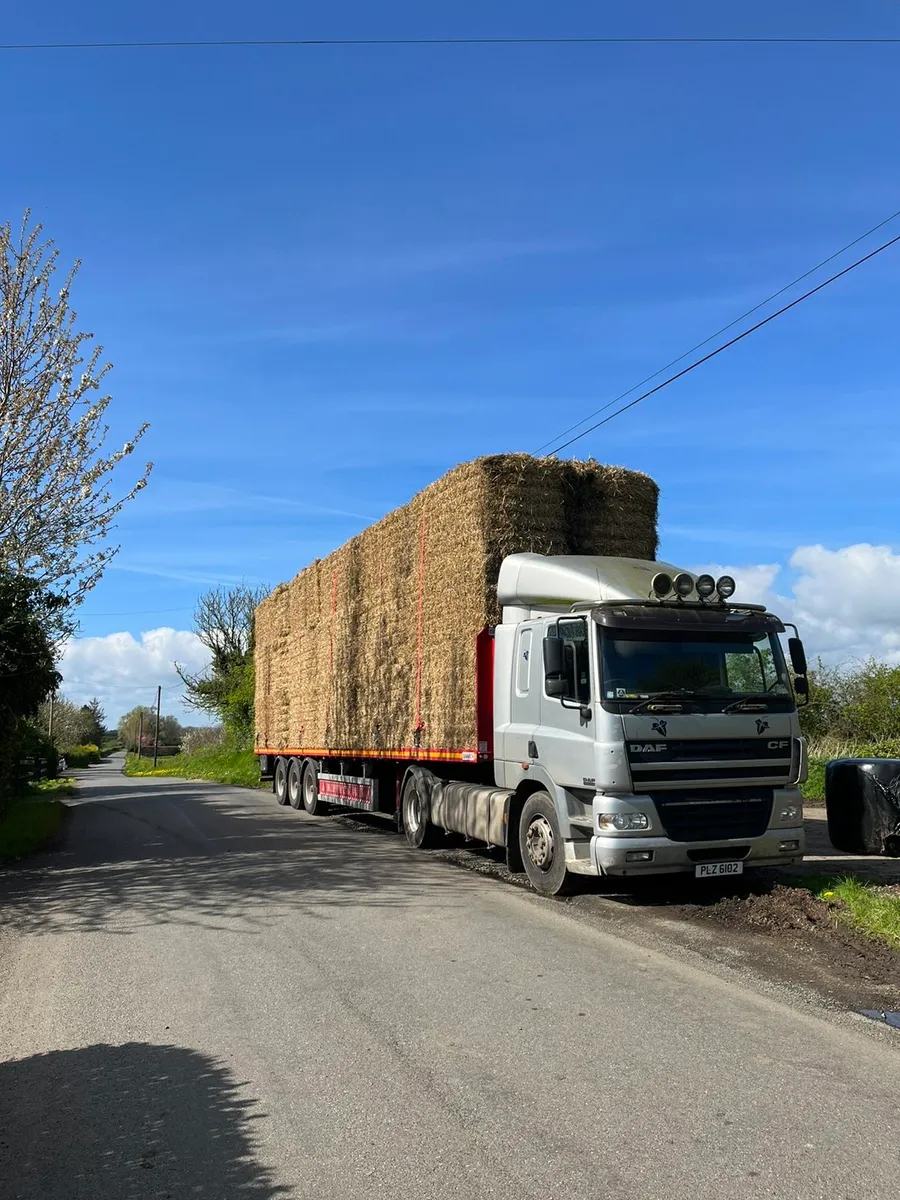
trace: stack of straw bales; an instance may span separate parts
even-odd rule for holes
[[[658,487],[646,474],[598,464],[512,454],[491,456],[458,466],[401,507],[277,589],[258,607],[256,618],[256,723],[258,748],[388,752],[413,746],[458,751],[476,748],[475,687],[475,639],[484,628],[500,621],[495,586],[502,558],[513,553],[620,555],[648,559],[655,558]]]

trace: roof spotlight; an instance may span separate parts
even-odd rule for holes
[[[724,575],[718,579],[716,586],[716,590],[718,594],[723,600],[729,598],[734,594],[736,587],[735,581],[731,576]]]
[[[676,592],[681,598],[685,598],[693,592],[694,588],[694,580],[692,576],[685,572],[681,572],[674,578],[674,587]]]
[[[716,584],[713,576],[706,574],[701,574],[696,581],[696,590],[698,594],[702,599],[706,599],[712,596],[716,590]]]
[[[664,572],[660,572],[653,576],[651,585],[654,593],[658,598],[662,598],[670,594],[673,589],[673,582],[671,576]]]

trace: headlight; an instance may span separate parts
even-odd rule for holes
[[[599,818],[599,829],[606,831],[628,832],[648,829],[650,824],[648,816],[643,813],[624,813],[600,813]]]
[[[779,811],[779,818],[782,822],[795,821],[800,819],[801,815],[801,808],[797,805],[786,805]]]
[[[712,596],[716,590],[716,583],[712,575],[706,574],[701,574],[696,581],[696,591],[701,598],[706,599]]]

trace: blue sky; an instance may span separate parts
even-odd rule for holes
[[[121,556],[83,608],[83,636],[188,627],[197,591],[222,580],[278,581],[337,545],[460,460],[495,451],[535,449],[899,207],[900,46],[615,46],[368,47],[7,52],[0,56],[0,100],[7,115],[0,214],[15,221],[27,204],[68,259],[83,259],[75,306],[113,360],[114,439],[150,420],[143,448],[156,465],[151,484],[120,521]],[[898,544],[897,288],[900,250],[892,251],[568,451],[646,470],[662,484],[662,555],[679,563],[782,564],[782,592],[791,588],[796,547]],[[409,2],[308,4],[160,3],[146,16],[111,3],[47,3],[5,15],[3,42],[177,38],[484,35],[900,35],[900,12],[880,3],[763,3],[733,14],[717,3],[461,3],[439,16]],[[110,682],[109,707],[131,707],[155,677]]]

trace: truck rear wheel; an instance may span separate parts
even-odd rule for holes
[[[531,884],[539,892],[546,895],[563,894],[573,888],[573,881],[565,866],[565,848],[555,807],[549,794],[543,790],[529,796],[522,810],[518,832],[520,852],[526,873]]]
[[[318,771],[315,763],[311,760],[305,761],[302,772],[302,803],[304,808],[309,815],[324,815],[328,810],[329,805],[318,796]]]
[[[288,762],[283,757],[279,757],[276,761],[274,775],[274,793],[279,804],[283,805],[287,803],[288,795]]]
[[[404,785],[401,802],[403,829],[407,843],[414,849],[423,849],[432,848],[438,844],[441,832],[430,820],[430,813],[426,789],[422,780],[411,774]]]
[[[288,774],[287,783],[288,797],[290,804],[295,810],[303,807],[302,784],[301,778],[302,774],[301,764],[296,758],[292,758],[290,763]]]

